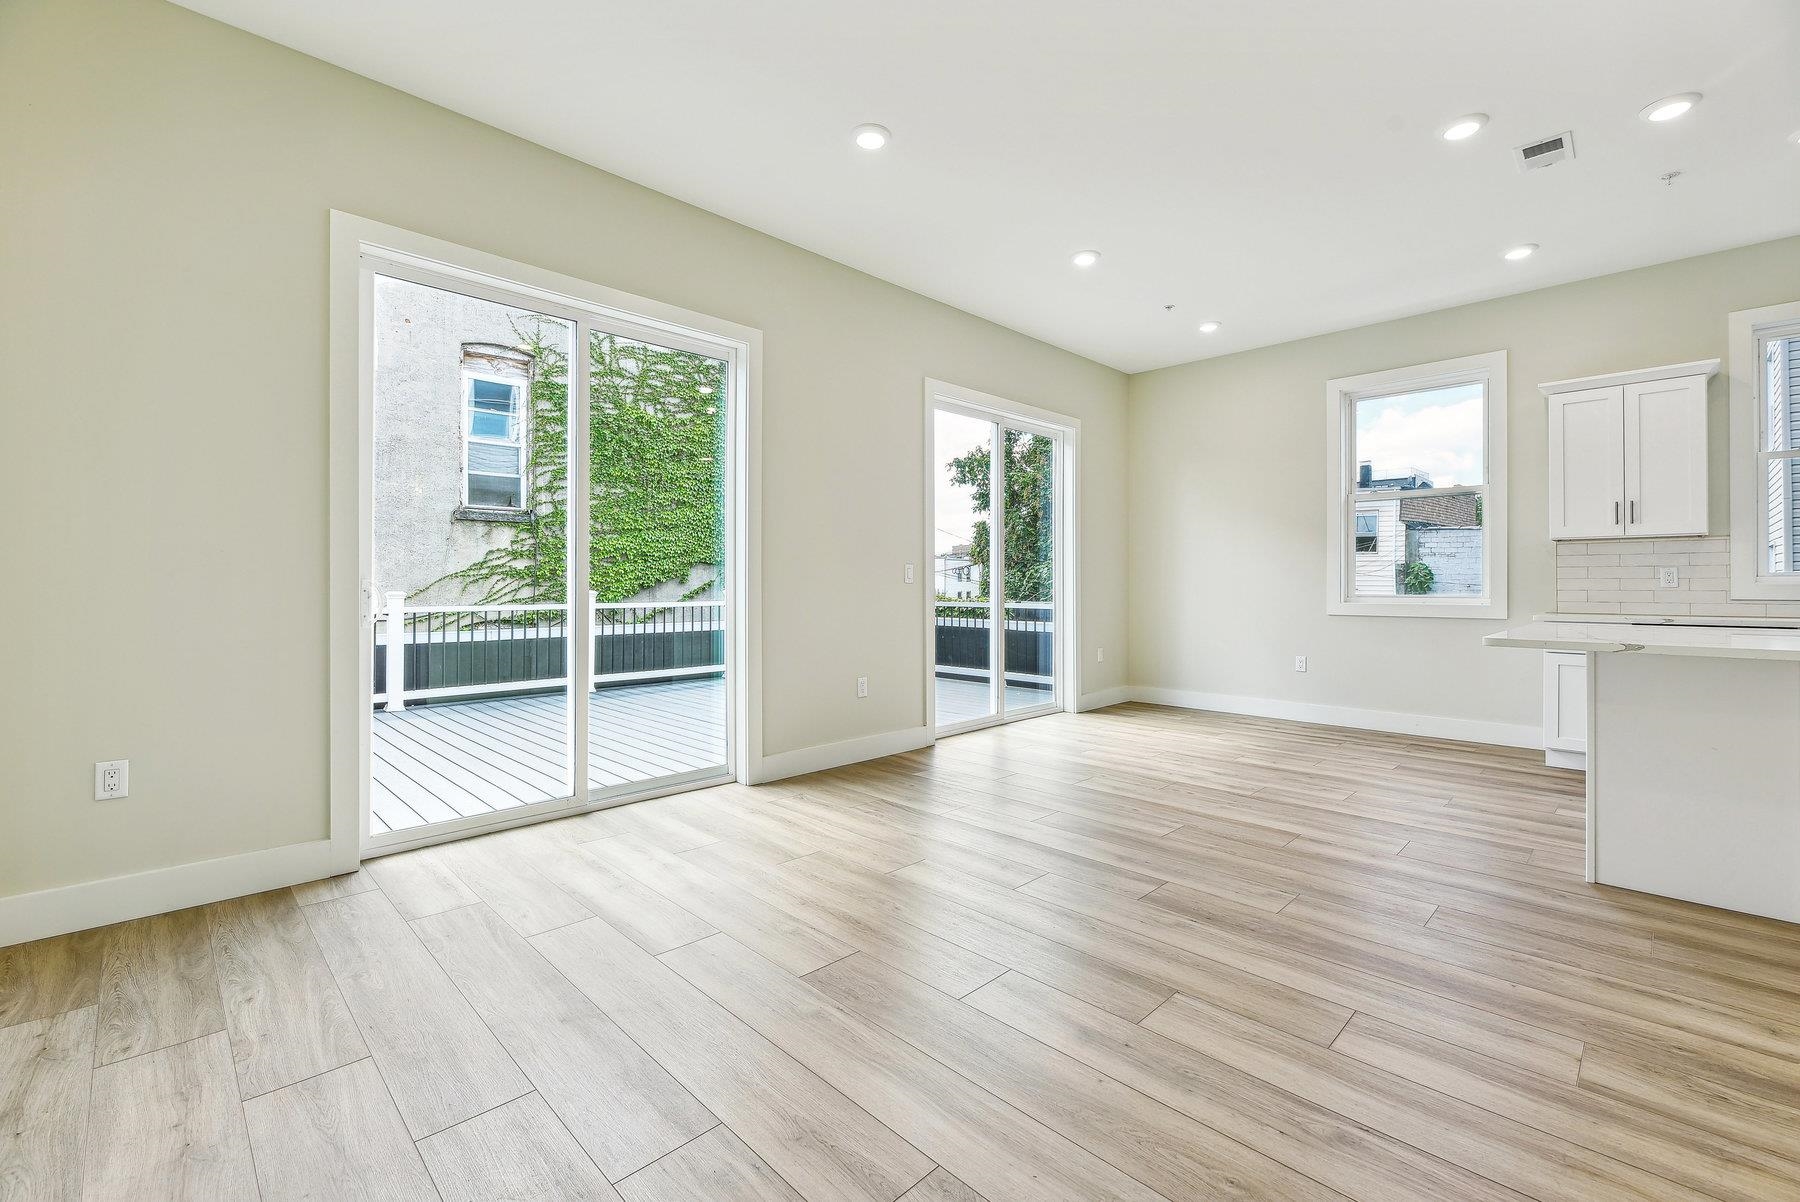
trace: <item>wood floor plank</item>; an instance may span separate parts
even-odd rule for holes
[[[1521,1124],[1459,1098],[1419,1086],[1399,1076],[1283,1034],[1203,1002],[1178,995],[1141,1025],[1323,1107],[1537,1199],[1576,1202],[1603,1199],[1683,1199],[1694,1202],[1706,1196],[1631,1165]]]
[[[292,887],[293,896],[298,904],[304,905],[346,896],[376,888],[377,884],[366,869],[360,868],[352,872],[301,884]]]
[[[0,948],[0,1028],[95,1005],[97,1001],[103,931],[96,929]]]
[[[102,945],[95,1064],[105,1064],[226,1029],[218,981],[214,969],[209,924],[205,911],[196,907],[106,927]]]
[[[936,1170],[905,1195],[899,1202],[986,1202],[981,1196],[941,1168]]]
[[[543,934],[531,940],[552,963],[803,1196],[892,1202],[934,1167],[931,1160],[770,1041],[601,920],[592,920]]]
[[[964,999],[969,1005],[1351,1198],[1435,1202],[1450,1198],[1518,1201],[1520,1194],[1310,1102],[1136,1024],[1129,1023],[1020,974],[1009,973]]]
[[[96,1008],[88,1007],[0,1029],[0,1196],[9,1199],[77,1199],[81,1194],[96,1025]]]
[[[1578,1085],[1584,1090],[1598,1093],[1674,1119],[1699,1131],[1710,1132],[1793,1159],[1800,1158],[1800,1093],[1787,1105],[1746,1094],[1671,1067],[1616,1054],[1605,1048],[1591,1047],[1582,1059]]]
[[[476,902],[480,900],[454,872],[434,846],[375,858],[365,865],[364,872],[371,877],[403,917],[410,920]]]
[[[258,1198],[258,1189],[240,1101],[230,1039],[218,1033],[94,1069],[83,1197],[98,1199],[158,1199],[212,1202]]]
[[[626,1202],[802,1202],[801,1196],[722,1123],[695,1140],[619,1183],[618,1189]]]
[[[377,890],[306,907],[305,914],[344,997],[365,1036],[396,1105],[414,1139],[422,1138],[531,1091],[528,1081],[384,895]]]
[[[413,928],[534,1087],[609,1180],[618,1181],[714,1126],[718,1120],[519,935],[482,904],[448,911],[416,921]]]
[[[890,1033],[859,1018],[722,933],[663,955],[663,961],[943,1166],[993,1202],[1135,1200],[1146,1202],[1163,1197]]]
[[[1331,1046],[1336,1051],[1433,1090],[1640,1167],[1698,1191],[1738,1202],[1800,1198],[1800,1160],[1779,1157],[1576,1087],[1553,1082],[1379,1020],[1358,1015]]]
[[[247,1101],[243,1107],[263,1202],[324,1198],[378,1202],[432,1202],[438,1195],[373,1060],[365,1059]]]
[[[466,842],[442,844],[433,849],[468,888],[521,934],[527,936],[589,918],[592,912],[535,870],[530,836],[514,831],[504,831],[486,837],[478,844]]]
[[[685,854],[718,875],[737,882],[824,933],[957,997],[1000,975],[1004,967],[954,943],[913,926],[885,920],[878,910],[821,899],[818,891],[796,883],[787,875],[757,862],[743,863],[712,852],[725,844],[714,844]]]
[[[978,1085],[1169,1198],[1342,1199],[1339,1194],[1228,1137],[1016,1031],[1005,1024],[859,954],[809,974],[807,982],[841,1006],[881,1026],[944,1064],[953,1064]]]
[[[589,853],[611,868],[630,876],[722,931],[730,934],[798,975],[852,953],[853,947],[825,934],[747,891],[717,877],[691,862],[642,842],[631,834],[586,845]]]
[[[300,909],[286,889],[216,903],[206,908],[227,1033],[230,1039],[242,1097],[249,1098],[361,1059],[369,1052]]]
[[[549,823],[520,831],[535,870],[595,914],[654,954],[715,933],[713,926],[632,877],[613,868],[582,845],[564,840],[554,829],[563,823]]]
[[[617,1202],[619,1195],[539,1095],[531,1093],[420,1141],[418,1147],[444,1202],[562,1202],[578,1198],[586,1202]]]

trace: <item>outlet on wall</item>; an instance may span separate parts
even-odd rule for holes
[[[1679,576],[1677,567],[1670,566],[1657,568],[1657,588],[1674,588],[1679,586]]]
[[[1294,660],[1294,671],[1297,673],[1306,673],[1308,670],[1307,656],[1296,656]]]
[[[915,567],[911,562],[904,565],[904,582],[911,585],[914,581],[915,575]]]
[[[1097,647],[1097,662],[1104,662],[1105,658],[1104,647]]]
[[[859,676],[856,680],[856,696],[859,698],[867,698],[869,691],[868,676]]]
[[[98,762],[95,766],[95,782],[94,797],[95,801],[123,798],[129,795],[129,760],[115,760]]]

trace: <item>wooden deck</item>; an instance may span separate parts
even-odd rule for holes
[[[987,716],[993,713],[987,684],[937,676],[936,681],[936,723],[942,727]],[[1051,690],[1020,687],[1009,684],[1005,690],[1008,713],[1047,704],[1055,698]]]
[[[558,693],[411,707],[400,713],[374,712],[372,733],[371,832],[379,833],[472,816],[570,795],[567,699]],[[726,697],[722,678],[698,678],[603,689],[590,695],[590,786],[603,788],[687,773],[726,764]]]

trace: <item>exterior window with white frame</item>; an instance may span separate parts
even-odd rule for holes
[[[1505,353],[1496,353],[1329,381],[1327,388],[1328,456],[1328,613],[1383,616],[1504,617],[1506,600],[1505,487]]]
[[[1731,314],[1732,396],[1732,597],[1747,600],[1800,599],[1800,302]]]
[[[525,508],[524,471],[525,404],[527,393],[527,378],[463,370],[465,410],[465,503],[469,508],[516,510]]]

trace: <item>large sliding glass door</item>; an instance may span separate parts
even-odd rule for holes
[[[733,545],[738,353],[727,344],[408,264],[365,259],[364,330],[368,355],[368,726],[366,848],[378,849],[694,782],[727,778],[734,768],[730,692],[735,615]]]
[[[937,730],[950,732],[1053,711],[1063,706],[1059,612],[1065,610],[1067,432],[983,407],[934,396],[932,415],[934,597],[931,629],[933,648],[932,696]]]

